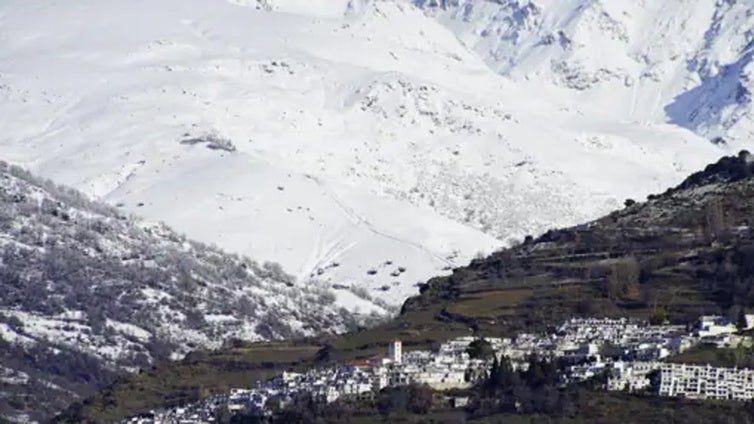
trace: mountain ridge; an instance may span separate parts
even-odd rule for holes
[[[751,35],[747,32],[751,27],[751,6],[740,2],[647,2],[631,4],[613,0],[555,2],[549,1],[430,1],[416,0],[415,4],[445,24],[494,69],[520,83],[531,80],[587,93],[594,102],[620,109],[625,119],[652,120],[661,119],[691,130],[710,139],[720,137],[734,141],[737,148],[746,148],[751,128]],[[600,55],[598,49],[612,53]]]

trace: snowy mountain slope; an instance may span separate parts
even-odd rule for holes
[[[105,385],[117,372],[145,367],[157,360],[180,357],[197,348],[218,348],[231,339],[258,341],[341,332],[362,320],[335,305],[335,296],[329,289],[313,284],[297,287],[276,263],[261,264],[187,239],[162,225],[150,224],[127,217],[111,207],[87,201],[81,195],[0,162],[0,292],[0,360],[9,378],[0,381],[0,410],[3,415],[24,413],[24,404],[39,418]]]
[[[71,91],[60,95],[65,101],[31,105],[25,96],[4,101],[5,111],[19,117],[4,129],[12,138],[3,144],[3,154],[61,182],[73,184],[96,197],[103,197],[151,219],[164,220],[189,234],[265,261],[274,258],[288,271],[306,277],[322,268],[333,270],[331,280],[341,285],[370,283],[374,295],[386,296],[395,307],[415,289],[414,284],[450,265],[463,263],[478,251],[489,250],[499,243],[491,237],[438,216],[435,212],[396,202],[368,189],[355,193],[374,219],[415,223],[405,236],[389,227],[375,230],[362,218],[354,219],[335,199],[329,186],[340,186],[347,194],[364,179],[357,175],[348,182],[352,167],[365,168],[355,157],[329,159],[345,151],[363,149],[366,163],[372,162],[366,141],[370,133],[353,134],[353,149],[341,142],[351,131],[341,110],[358,107],[347,103],[365,78],[372,78],[374,71],[344,65],[337,68],[295,45],[305,42],[330,47],[316,50],[318,56],[337,57],[339,46],[310,39],[310,31],[328,37],[335,26],[292,15],[279,15],[280,25],[270,24],[270,15],[220,2],[203,1],[187,8],[206,23],[172,17],[174,8],[165,3],[162,16],[150,15],[143,31],[132,33],[132,22],[153,3],[121,5],[126,10],[94,3],[64,10],[31,8],[30,15],[7,20],[19,23],[37,20],[51,26],[49,21],[90,13],[105,17],[98,25],[109,30],[115,40],[100,47],[80,44],[57,46],[50,40],[38,44],[68,53],[57,57],[59,70],[78,65],[82,57],[108,56],[82,66],[83,73],[71,73]],[[217,131],[234,141],[237,151],[207,150],[201,144],[187,145],[179,141]],[[412,263],[401,276],[401,286],[385,295],[382,288],[399,280],[385,272],[369,278],[366,271],[388,260]],[[50,84],[37,93],[68,88],[49,73],[29,84]],[[67,31],[74,40],[86,39],[93,24],[83,21],[81,27]],[[123,33],[134,39],[138,51],[116,51]],[[243,45],[256,21],[269,37],[257,36],[256,44]],[[286,47],[291,26],[302,31],[293,47]],[[38,65],[17,59],[3,63],[44,71]],[[455,263],[445,258],[458,251],[464,252]],[[239,56],[239,49],[264,52]],[[28,45],[23,47],[25,57],[35,57]],[[326,165],[344,168],[322,173]],[[324,267],[327,263],[340,262],[338,269]],[[375,61],[373,55],[364,53],[363,61]],[[50,121],[37,126],[40,116],[48,117]],[[322,175],[319,184],[306,175]],[[391,216],[374,212],[388,209],[395,213]],[[418,57],[407,65],[418,69]],[[352,304],[351,294],[338,292]],[[342,38],[355,38],[360,29]],[[235,26],[226,21],[237,15]],[[21,73],[11,76],[28,81]],[[133,20],[123,17],[131,10]]]
[[[463,22],[454,27],[454,1],[439,9],[409,1],[281,0],[83,1],[68,5],[47,0],[32,3],[15,0],[0,5],[0,108],[1,157],[149,219],[165,222],[189,236],[262,261],[277,261],[303,285],[313,276],[335,288],[339,303],[361,311],[393,309],[416,290],[415,284],[515,238],[588,220],[621,205],[625,197],[639,198],[673,184],[725,151],[693,133],[661,119],[647,120],[622,115],[630,102],[607,108],[602,101],[610,89],[573,95],[573,90],[543,83],[534,64],[509,72],[494,65],[469,38],[477,32]],[[530,29],[540,24],[502,2],[476,1],[474,25],[482,25],[495,9]],[[633,108],[653,116],[658,113],[637,102]],[[565,6],[552,10],[566,17],[575,14]]]
[[[414,0],[415,4],[449,28],[495,70],[519,82],[547,83],[577,92],[564,94],[575,102],[614,110],[616,116],[628,120],[672,123],[692,130],[708,138],[721,136],[744,148],[752,135],[751,60],[754,38],[754,4],[746,1],[671,0],[667,1],[647,0],[630,2],[619,0]]]

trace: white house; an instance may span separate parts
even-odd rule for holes
[[[730,334],[736,332],[737,330],[736,326],[724,317],[714,315],[712,316],[703,316],[699,318],[699,322],[696,331],[697,336],[702,338],[707,337],[712,337],[725,334]]]
[[[617,361],[612,366],[612,374],[607,383],[607,389],[613,391],[627,391],[632,392],[644,389],[650,386],[651,382],[649,378],[650,373],[660,368],[663,364],[659,362],[627,362]]]
[[[754,328],[754,314],[745,314],[746,328],[746,329],[750,329]]]
[[[678,396],[697,399],[745,400],[754,399],[754,370],[730,368],[719,368],[708,366],[666,363],[661,366],[661,375],[660,395],[667,396]]]
[[[399,365],[402,361],[402,342],[399,340],[393,340],[388,347],[388,358],[394,363]]]

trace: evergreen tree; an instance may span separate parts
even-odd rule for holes
[[[748,328],[748,323],[747,323],[745,310],[741,307],[738,314],[736,326],[739,331],[742,331]]]
[[[495,391],[499,386],[499,371],[500,365],[498,361],[497,357],[494,357],[493,361],[486,383],[487,389],[490,391]]]
[[[492,346],[488,341],[483,338],[479,338],[470,343],[466,351],[471,359],[489,359],[496,355]]]

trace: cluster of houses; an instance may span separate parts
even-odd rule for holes
[[[723,399],[754,399],[754,371],[726,369],[664,363],[663,359],[681,352],[698,343],[707,342],[725,346],[735,343],[736,326],[719,317],[701,317],[698,324],[691,331],[685,326],[663,325],[649,325],[645,322],[626,319],[573,318],[562,325],[555,332],[544,334],[520,334],[514,338],[485,338],[498,358],[507,357],[516,369],[525,369],[532,355],[557,360],[563,364],[563,385],[584,380],[610,370],[606,390],[644,391],[651,385],[650,375],[660,375],[660,395]],[[130,423],[174,422],[178,423],[213,422],[219,411],[232,414],[239,412],[263,415],[270,413],[272,406],[283,407],[298,396],[305,394],[327,404],[342,398],[370,400],[384,388],[412,384],[426,385],[438,391],[468,388],[486,376],[491,364],[491,358],[471,358],[468,352],[469,347],[477,338],[469,336],[446,341],[435,351],[404,351],[400,340],[389,342],[386,356],[309,370],[302,373],[286,372],[269,381],[259,382],[253,388],[240,388],[191,406],[156,412],[131,419]],[[747,325],[754,328],[754,316],[747,316]],[[455,405],[465,405],[464,399],[457,399]]]
[[[652,382],[651,375],[655,376],[658,387],[655,389],[660,396],[679,397],[696,399],[748,401],[754,399],[754,370],[733,368],[715,367],[708,365],[697,365],[654,361],[618,364],[613,369],[613,377],[608,380],[607,389],[634,392],[650,389]]]
[[[304,373],[286,372],[270,381],[259,383],[256,387],[248,389],[235,389],[230,393],[227,404],[228,409],[232,411],[248,411],[264,414],[271,399],[284,405],[299,395],[305,394],[328,404],[343,397],[358,400],[371,400],[383,388],[413,384],[424,384],[436,390],[444,390],[456,388],[468,388],[479,378],[483,377],[489,366],[489,361],[470,358],[466,350],[474,339],[470,337],[453,340],[441,346],[439,352],[419,351],[403,352],[401,341],[395,340],[388,344],[388,356],[361,361],[354,361],[332,367],[312,369]]]
[[[222,408],[231,414],[242,412],[246,414],[267,415],[275,407],[284,407],[300,395],[307,395],[326,404],[342,398],[354,400],[371,400],[383,388],[414,384],[426,385],[436,390],[441,390],[469,388],[479,379],[485,376],[492,362],[482,359],[472,359],[466,351],[475,337],[462,337],[442,344],[437,352],[423,351],[403,352],[401,340],[395,340],[388,344],[387,356],[361,361],[354,361],[330,367],[315,368],[303,373],[286,372],[266,382],[258,382],[255,387],[232,389],[229,393],[213,397],[193,405],[152,412],[132,418],[126,422],[137,424],[158,423],[180,423],[184,424],[214,422]],[[489,339],[495,349],[502,349],[502,339]],[[459,407],[465,405],[464,399],[454,399],[454,404]]]
[[[681,397],[695,399],[731,400],[747,401],[754,399],[754,370],[664,362],[660,358],[647,361],[616,361],[606,366],[612,371],[607,383],[607,389],[634,392],[648,389],[653,385],[652,376],[656,377],[654,383],[658,385],[655,389],[660,396]],[[736,347],[742,344],[751,346],[752,339],[736,334],[740,329],[725,318],[718,316],[702,316],[691,332],[680,336],[679,340],[677,354],[694,344],[703,343],[720,347]],[[745,329],[754,329],[754,315],[745,315]]]

